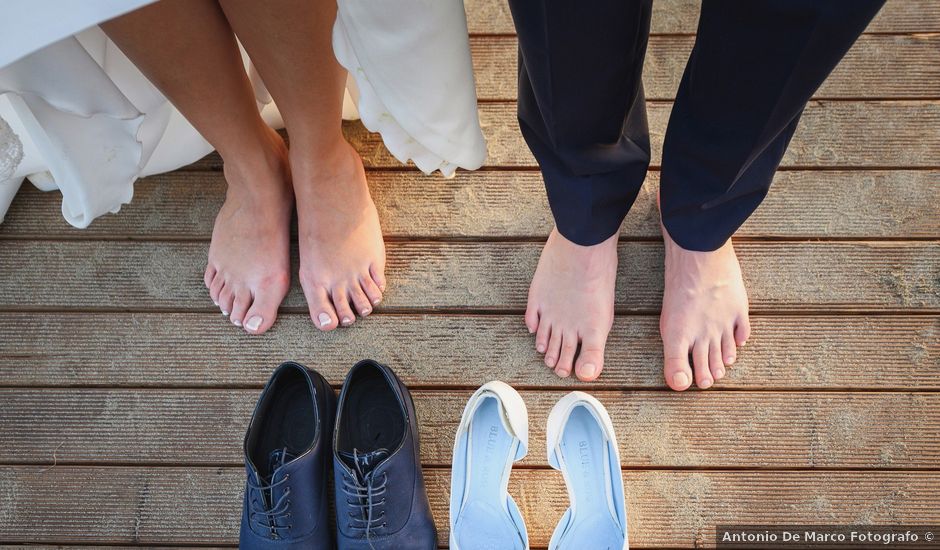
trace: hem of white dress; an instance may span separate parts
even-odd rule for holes
[[[375,89],[360,61],[349,39],[341,14],[338,14],[333,33],[333,43],[334,53],[339,63],[348,71],[355,83],[355,88],[352,92],[362,123],[369,131],[379,133],[386,147],[395,158],[404,164],[411,160],[425,175],[439,170],[445,178],[453,177],[457,168],[475,170],[481,166],[485,157],[485,151],[480,155],[468,148],[458,146],[424,126],[414,117],[403,118],[400,113],[392,113]]]

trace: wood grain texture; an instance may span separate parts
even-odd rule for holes
[[[865,31],[871,33],[924,33],[940,31],[940,5],[930,0],[889,0]],[[692,34],[696,32],[701,0],[658,0],[653,3],[653,11],[651,21],[651,34]],[[514,34],[514,28],[507,0],[466,0],[465,5],[468,17],[468,26],[471,33],[480,34]]]
[[[933,468],[940,459],[940,393],[815,394],[730,392],[697,392],[687,395],[670,392],[601,391],[592,393],[609,409],[619,441],[621,462],[624,467],[799,468]],[[7,426],[0,434],[0,462],[10,464],[92,463],[97,464],[142,462],[175,465],[239,465],[243,460],[241,443],[259,392],[255,390],[4,389],[0,391],[0,425]],[[413,391],[422,440],[422,463],[444,467],[451,464],[454,438],[463,407],[473,390]],[[564,391],[522,391],[530,417],[529,453],[522,465],[546,467],[545,424],[550,410]]]
[[[877,35],[863,36],[857,41],[815,94],[815,98],[940,98],[940,66],[934,61],[940,57],[940,34],[919,34],[915,35]],[[515,100],[517,96],[517,59],[518,45],[515,37],[487,37],[471,38],[471,49],[478,98],[482,100]],[[691,36],[652,36],[649,42],[644,67],[644,88],[647,100],[673,100],[695,39]]]
[[[940,201],[940,171],[875,171],[778,171],[770,195],[737,233],[738,237],[811,238],[940,238],[940,218],[935,210]],[[466,238],[545,238],[553,225],[540,174],[535,171],[490,171],[462,172],[450,180],[409,171],[373,171],[368,174],[372,194],[378,207],[386,239]],[[41,192],[29,185],[20,191],[0,228],[0,237],[81,239],[126,237],[136,239],[209,239],[217,211],[224,199],[225,183],[221,172],[172,172],[139,180],[135,185],[135,199],[117,214],[100,217],[85,229],[72,228],[61,216],[61,194]],[[659,172],[651,172],[621,231],[622,239],[660,237],[657,196]]]
[[[320,371],[333,385],[340,385],[356,358],[372,357],[390,364],[409,386],[431,388],[438,386],[474,388],[495,378],[517,386],[582,389],[586,386],[571,379],[559,379],[544,366],[520,316],[466,315],[376,315],[350,328],[325,334],[315,330],[306,314],[282,314],[274,330],[261,337],[252,337],[233,327],[220,314],[116,313],[102,314],[0,313],[0,378],[5,386],[261,387],[278,361],[293,358]],[[940,316],[752,316],[753,336],[717,389],[887,389],[940,390]],[[661,344],[656,316],[617,316],[607,348],[605,372],[592,386],[598,388],[663,388]]]
[[[813,101],[807,105],[798,128],[782,162],[783,167],[831,168],[940,167],[940,117],[940,100],[908,101]],[[481,123],[488,148],[486,166],[535,167],[535,161],[519,133],[515,103],[484,103],[479,106]],[[385,150],[379,135],[368,132],[358,121],[344,124],[347,139],[358,149],[366,168],[395,168],[403,166]],[[671,106],[670,102],[649,102],[648,107],[653,168],[659,166],[663,139]],[[190,170],[221,170],[221,157],[213,153],[186,168]]]
[[[0,259],[0,308],[108,308],[209,310],[212,306],[202,280],[208,243],[169,242],[7,241]],[[752,310],[886,310],[940,309],[940,242],[828,242],[744,242],[736,246],[748,286]],[[523,309],[541,245],[533,242],[452,243],[432,242],[408,242],[389,245],[386,274],[391,284],[380,309],[421,308]],[[659,308],[662,291],[662,245],[656,242],[621,243],[616,304],[623,311],[651,311]],[[305,303],[296,280],[284,304],[288,308],[303,308]]]
[[[766,472],[726,471],[692,472],[628,471],[623,474],[627,495],[630,546],[700,547],[714,545],[714,526],[719,523],[760,524],[940,524],[940,474],[920,472],[812,472],[770,471]],[[239,467],[180,468],[20,467],[0,467],[0,496],[5,499],[5,514],[0,517],[0,539],[4,542],[75,542],[231,544],[236,541],[245,472]],[[510,479],[510,492],[520,505],[533,546],[544,546],[569,502],[560,473],[550,470],[517,470]],[[447,503],[449,487],[449,471],[429,468],[425,473],[432,507],[441,540],[447,541]]]

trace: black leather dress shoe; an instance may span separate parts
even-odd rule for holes
[[[374,361],[366,360],[356,364],[348,374],[340,395],[334,437],[333,455],[338,544],[338,550],[431,550],[437,548],[437,535],[425,489],[420,461],[417,420],[412,399],[406,387],[389,368]]]
[[[334,547],[328,516],[329,505],[328,484],[332,463],[330,449],[336,402],[333,391],[323,377],[299,364],[287,361],[277,368],[261,394],[245,437],[244,447],[247,478],[240,533],[239,548],[252,550],[317,548],[328,550]]]

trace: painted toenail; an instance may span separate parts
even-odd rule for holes
[[[539,353],[544,353],[545,351],[545,345],[543,344],[539,344],[536,348]]]
[[[222,315],[227,317],[228,315],[229,317],[229,313],[230,312],[222,310]]]
[[[679,372],[674,375],[673,380],[675,386],[678,387],[683,388],[689,385],[690,381],[688,375],[683,372]]]
[[[342,322],[343,325],[348,325],[352,322],[350,318],[346,317],[344,317],[341,322]]]
[[[596,372],[596,367],[592,364],[586,364],[582,366],[582,376],[586,378],[593,378]]]
[[[373,300],[372,304],[374,305],[378,305],[381,301],[381,300],[382,299],[378,298],[374,300]]]
[[[320,313],[318,316],[318,320],[320,324],[321,328],[322,327],[329,325],[332,321],[331,317],[326,313]]]
[[[213,300],[214,305],[218,306],[219,305],[218,301]]]
[[[370,309],[366,309],[361,312],[362,317],[363,316],[366,316],[370,314],[372,310]]]
[[[255,315],[250,318],[245,324],[245,327],[249,330],[254,331],[258,329],[263,321],[262,317]]]
[[[242,322],[238,320],[233,319],[232,322],[235,326],[240,327],[242,326]]]
[[[725,359],[725,364],[728,365],[733,365],[735,361],[735,357],[730,357]]]

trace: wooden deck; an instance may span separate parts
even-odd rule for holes
[[[0,544],[147,546],[235,546],[243,484],[241,438],[258,391],[277,362],[291,357],[316,368],[336,385],[355,360],[370,356],[390,363],[413,389],[419,412],[430,495],[443,542],[447,540],[448,462],[459,413],[473,388],[496,377],[522,388],[531,412],[531,453],[512,476],[511,490],[525,512],[533,547],[544,547],[567,502],[561,475],[547,467],[543,427],[552,403],[571,388],[591,390],[609,407],[618,429],[628,499],[631,543],[634,548],[687,548],[712,545],[717,523],[940,523],[940,4],[932,0],[891,0],[808,107],[769,198],[736,239],[753,303],[753,336],[728,377],[711,390],[676,394],[663,387],[657,323],[662,263],[654,203],[657,167],[624,225],[616,320],[603,377],[589,386],[559,380],[541,364],[522,322],[527,285],[551,222],[538,171],[518,132],[514,113],[516,44],[505,0],[468,1],[482,117],[490,151],[487,167],[449,181],[401,168],[362,126],[350,123],[347,133],[364,157],[389,243],[389,294],[375,315],[351,328],[324,335],[312,328],[296,286],[271,333],[250,338],[230,325],[209,301],[201,279],[213,217],[225,193],[219,158],[213,155],[185,169],[138,182],[134,203],[79,232],[61,218],[59,195],[23,188],[0,231]],[[697,4],[694,0],[657,0],[645,74],[656,166],[673,95],[695,32]]]

